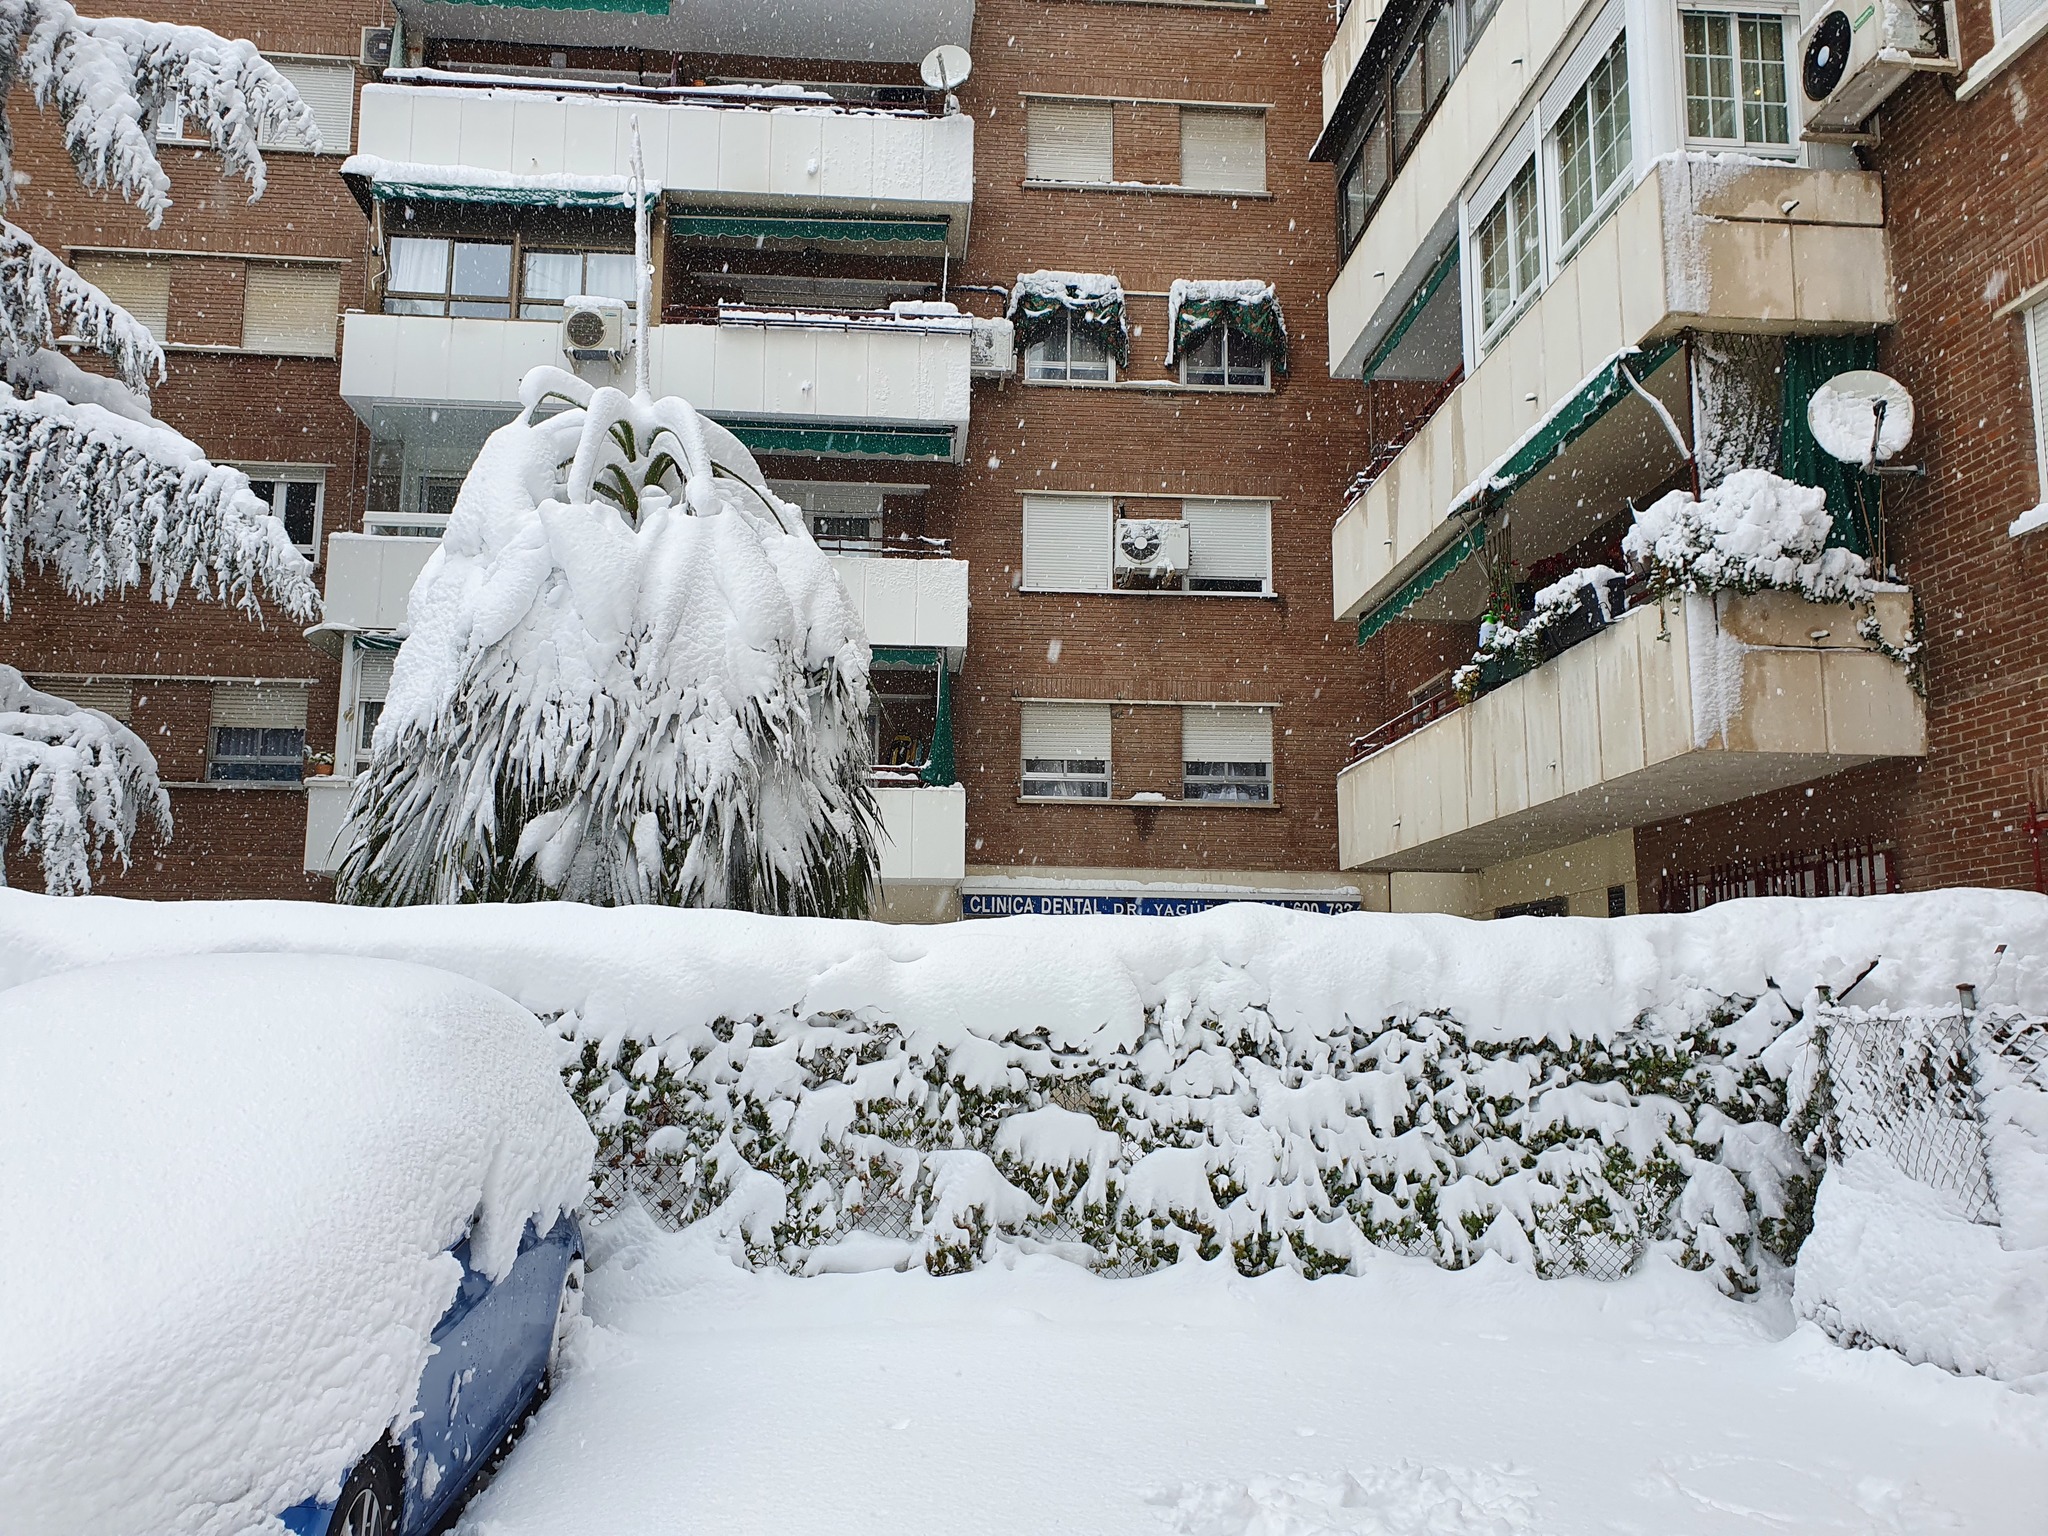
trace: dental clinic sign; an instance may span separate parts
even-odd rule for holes
[[[1063,892],[980,892],[968,890],[962,893],[962,916],[970,918],[1021,915],[1118,915],[1169,916],[1186,915],[1237,902],[1251,902],[1314,913],[1337,914],[1359,911],[1358,897],[1291,897],[1276,895],[1079,894]]]

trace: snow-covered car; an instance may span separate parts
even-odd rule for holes
[[[263,1532],[412,1536],[444,1517],[547,1382],[580,1306],[580,1238],[573,1214],[588,1181],[594,1138],[560,1081],[556,1042],[532,1014],[485,986],[425,966],[328,956],[237,954],[143,961],[56,974],[0,992],[0,1204],[16,1237],[0,1248],[0,1518],[9,1536]]]

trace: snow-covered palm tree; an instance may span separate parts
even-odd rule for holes
[[[318,606],[309,566],[241,472],[209,463],[199,447],[152,417],[147,390],[166,374],[162,349],[149,331],[14,223],[0,216],[0,618],[10,614],[14,588],[29,567],[50,570],[70,596],[89,602],[139,589],[167,606],[183,594],[219,599],[256,618],[266,597],[293,618],[309,618]],[[125,18],[81,18],[66,0],[0,0],[0,196],[15,197],[12,112],[24,95],[55,115],[82,185],[128,199],[154,229],[170,203],[170,180],[155,154],[156,125],[180,114],[186,134],[209,139],[227,174],[242,177],[259,197],[264,186],[263,138],[318,145],[312,117],[289,83],[246,42],[229,42],[204,29]],[[106,716],[30,690],[11,668],[0,668],[0,856],[13,835],[41,857],[49,890],[83,891],[95,859],[110,854],[125,863],[138,817],[146,813],[167,836],[170,817],[153,758],[140,740]],[[114,377],[85,372],[57,349],[59,342],[104,356]]]

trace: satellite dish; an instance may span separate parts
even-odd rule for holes
[[[965,82],[971,74],[972,60],[967,50],[956,45],[942,44],[929,52],[922,61],[920,68],[921,79],[928,88],[937,91],[952,91]]]
[[[1841,462],[1867,468],[1895,456],[1910,442],[1916,421],[1913,397],[1898,380],[1875,370],[1852,370],[1835,375],[1817,388],[1808,405],[1807,421],[1814,438],[1824,451]]]

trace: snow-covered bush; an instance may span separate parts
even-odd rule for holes
[[[1813,602],[1833,603],[1867,600],[1870,590],[1867,561],[1850,550],[1825,545],[1832,525],[1823,490],[1789,481],[1764,468],[1739,469],[1698,497],[1676,490],[1637,514],[1623,541],[1624,554],[1648,575],[1651,593],[1780,590],[1797,590]]]
[[[445,536],[417,582],[369,770],[359,776],[350,814],[362,837],[337,879],[341,900],[373,905],[545,899],[729,907],[788,914],[847,914],[863,910],[878,847],[866,736],[869,648],[841,584],[794,510],[771,494],[744,446],[683,402],[595,387],[559,369],[537,368],[521,383],[522,415],[489,438],[462,489]]]
[[[1518,628],[1494,617],[1481,621],[1479,645],[1471,661],[1454,671],[1451,684],[1461,698],[1470,701],[1481,684],[1481,668],[1491,660],[1513,658],[1531,664],[1541,661],[1546,637],[1558,634],[1569,621],[1581,614],[1586,594],[1592,595],[1603,623],[1618,617],[1619,598],[1617,584],[1625,580],[1622,573],[1602,565],[1577,569],[1535,594],[1532,613]]]
[[[297,620],[318,609],[310,568],[242,472],[209,464],[197,446],[150,416],[147,388],[165,375],[160,340],[13,222],[0,217],[0,616],[11,614],[14,589],[30,567],[52,569],[66,594],[88,603],[141,587],[167,605],[186,591],[232,603],[254,619],[265,596]],[[16,196],[11,108],[17,85],[55,115],[80,180],[87,188],[117,191],[156,228],[170,203],[170,180],[154,153],[157,126],[172,114],[218,153],[224,170],[263,192],[262,140],[319,144],[310,109],[250,42],[228,42],[203,29],[123,18],[82,17],[64,0],[0,0],[0,197]],[[161,833],[170,831],[152,757],[133,737],[39,705],[0,713],[0,825],[20,829],[28,850],[42,855],[51,892],[84,892],[93,858],[106,849],[126,860],[137,804],[151,805]],[[61,343],[94,351],[109,360],[115,379],[87,374],[54,349]]]

